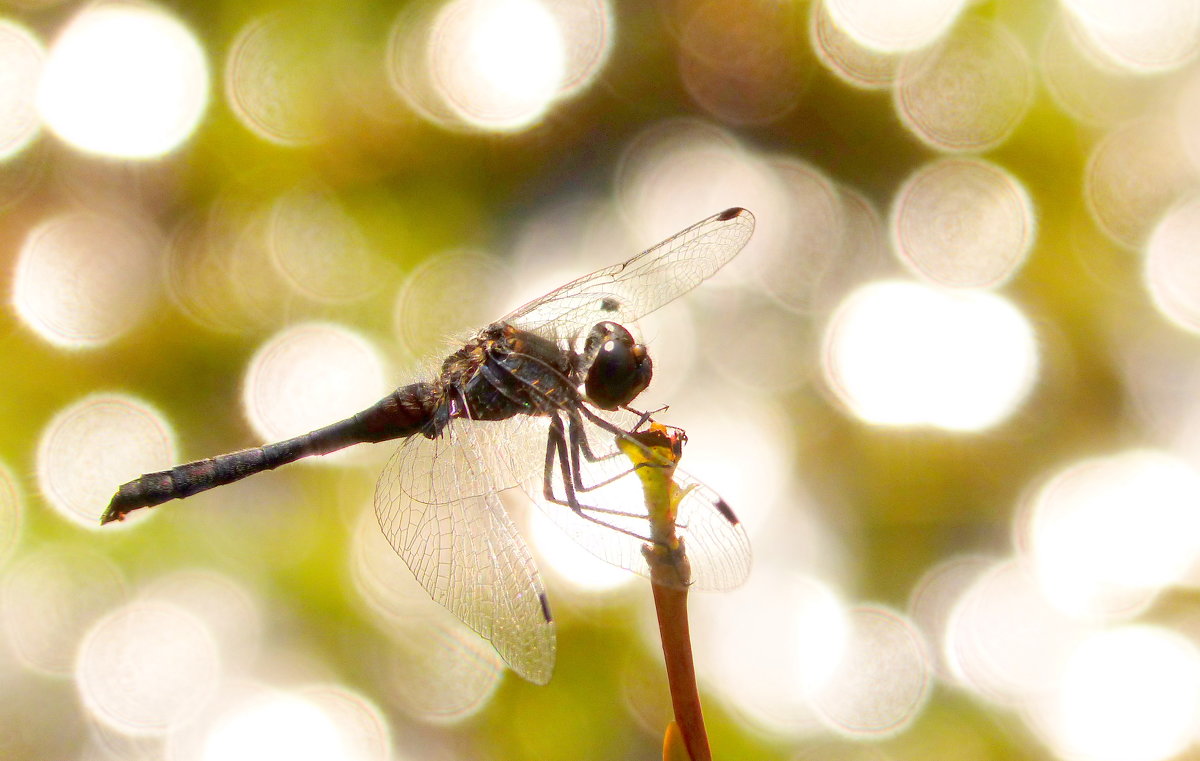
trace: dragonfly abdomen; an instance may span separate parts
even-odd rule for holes
[[[426,430],[431,424],[434,402],[431,383],[415,383],[398,389],[368,408],[351,417],[316,430],[287,440],[180,465],[167,470],[146,474],[120,487],[102,516],[101,523],[122,519],[126,514],[136,509],[158,505],[174,499],[179,499],[311,456],[328,454],[358,443],[404,438]]]

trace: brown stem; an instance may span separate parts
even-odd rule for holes
[[[691,761],[711,761],[712,757],[704,725],[694,668],[687,613],[687,589],[671,588],[655,583],[652,588],[675,718]]]

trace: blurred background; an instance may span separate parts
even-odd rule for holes
[[[1200,5],[1192,0],[844,0],[719,2],[574,0],[142,2],[0,1],[0,570],[0,758],[195,760],[262,759],[654,759],[670,711],[645,580],[594,561],[533,511],[512,505],[546,580],[558,624],[558,670],[549,686],[535,687],[506,672],[490,647],[429,602],[379,533],[370,499],[391,443],[284,468],[99,529],[97,518],[117,485],[140,473],[297,434],[346,416],[421,374],[461,335],[570,278],[625,258],[730,205],[750,208],[759,228],[741,255],[700,289],[641,322],[657,371],[642,406],[672,405],[662,418],[689,431],[683,467],[719,491],[742,517],[754,547],[754,573],[737,592],[692,595],[696,651],[714,752],[721,759],[1057,759],[1143,761],[1196,756],[1200,723],[1200,113]]]

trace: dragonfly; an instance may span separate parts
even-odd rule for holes
[[[546,684],[553,673],[556,643],[555,626],[542,579],[499,494],[516,487],[524,490],[555,522],[586,549],[607,562],[649,576],[644,551],[654,543],[636,469],[655,466],[654,457],[635,435],[652,417],[629,406],[651,381],[653,364],[648,349],[629,330],[640,319],[695,288],[733,258],[751,238],[755,222],[750,211],[732,207],[699,222],[632,258],[581,277],[521,306],[475,333],[428,378],[401,386],[362,412],[307,434],[150,473],[121,485],[102,515],[101,523],[122,520],[129,512],[186,497],[310,456],[327,454],[359,443],[403,440],[378,479],[373,503],[384,535],[431,597],[490,643],[513,671],[533,683]],[[714,490],[677,468],[673,479],[682,491],[675,526],[687,554],[690,576],[678,583],[694,588],[723,590],[739,586],[750,571],[748,536],[732,509]],[[635,466],[620,452],[619,441],[646,449],[645,462]]]

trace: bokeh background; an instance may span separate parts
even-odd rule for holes
[[[347,415],[422,373],[456,336],[589,269],[618,261],[723,208],[746,206],[759,220],[751,245],[703,288],[642,321],[657,373],[644,405],[671,404],[663,419],[690,432],[683,467],[721,492],[744,520],[756,555],[751,581],[734,593],[693,596],[693,627],[713,746],[719,758],[1151,761],[1196,755],[1200,717],[1200,115],[1200,5],[1193,0],[824,0],[804,1],[436,0],[425,2],[97,2],[10,0],[0,3],[0,601],[0,757],[15,759],[437,759],[653,759],[669,712],[645,580],[596,563],[515,499],[512,504],[547,581],[558,624],[558,672],[546,688],[507,675],[490,648],[431,604],[378,533],[370,498],[390,443],[292,466],[100,529],[96,520],[116,485],[139,473],[296,434]]]

